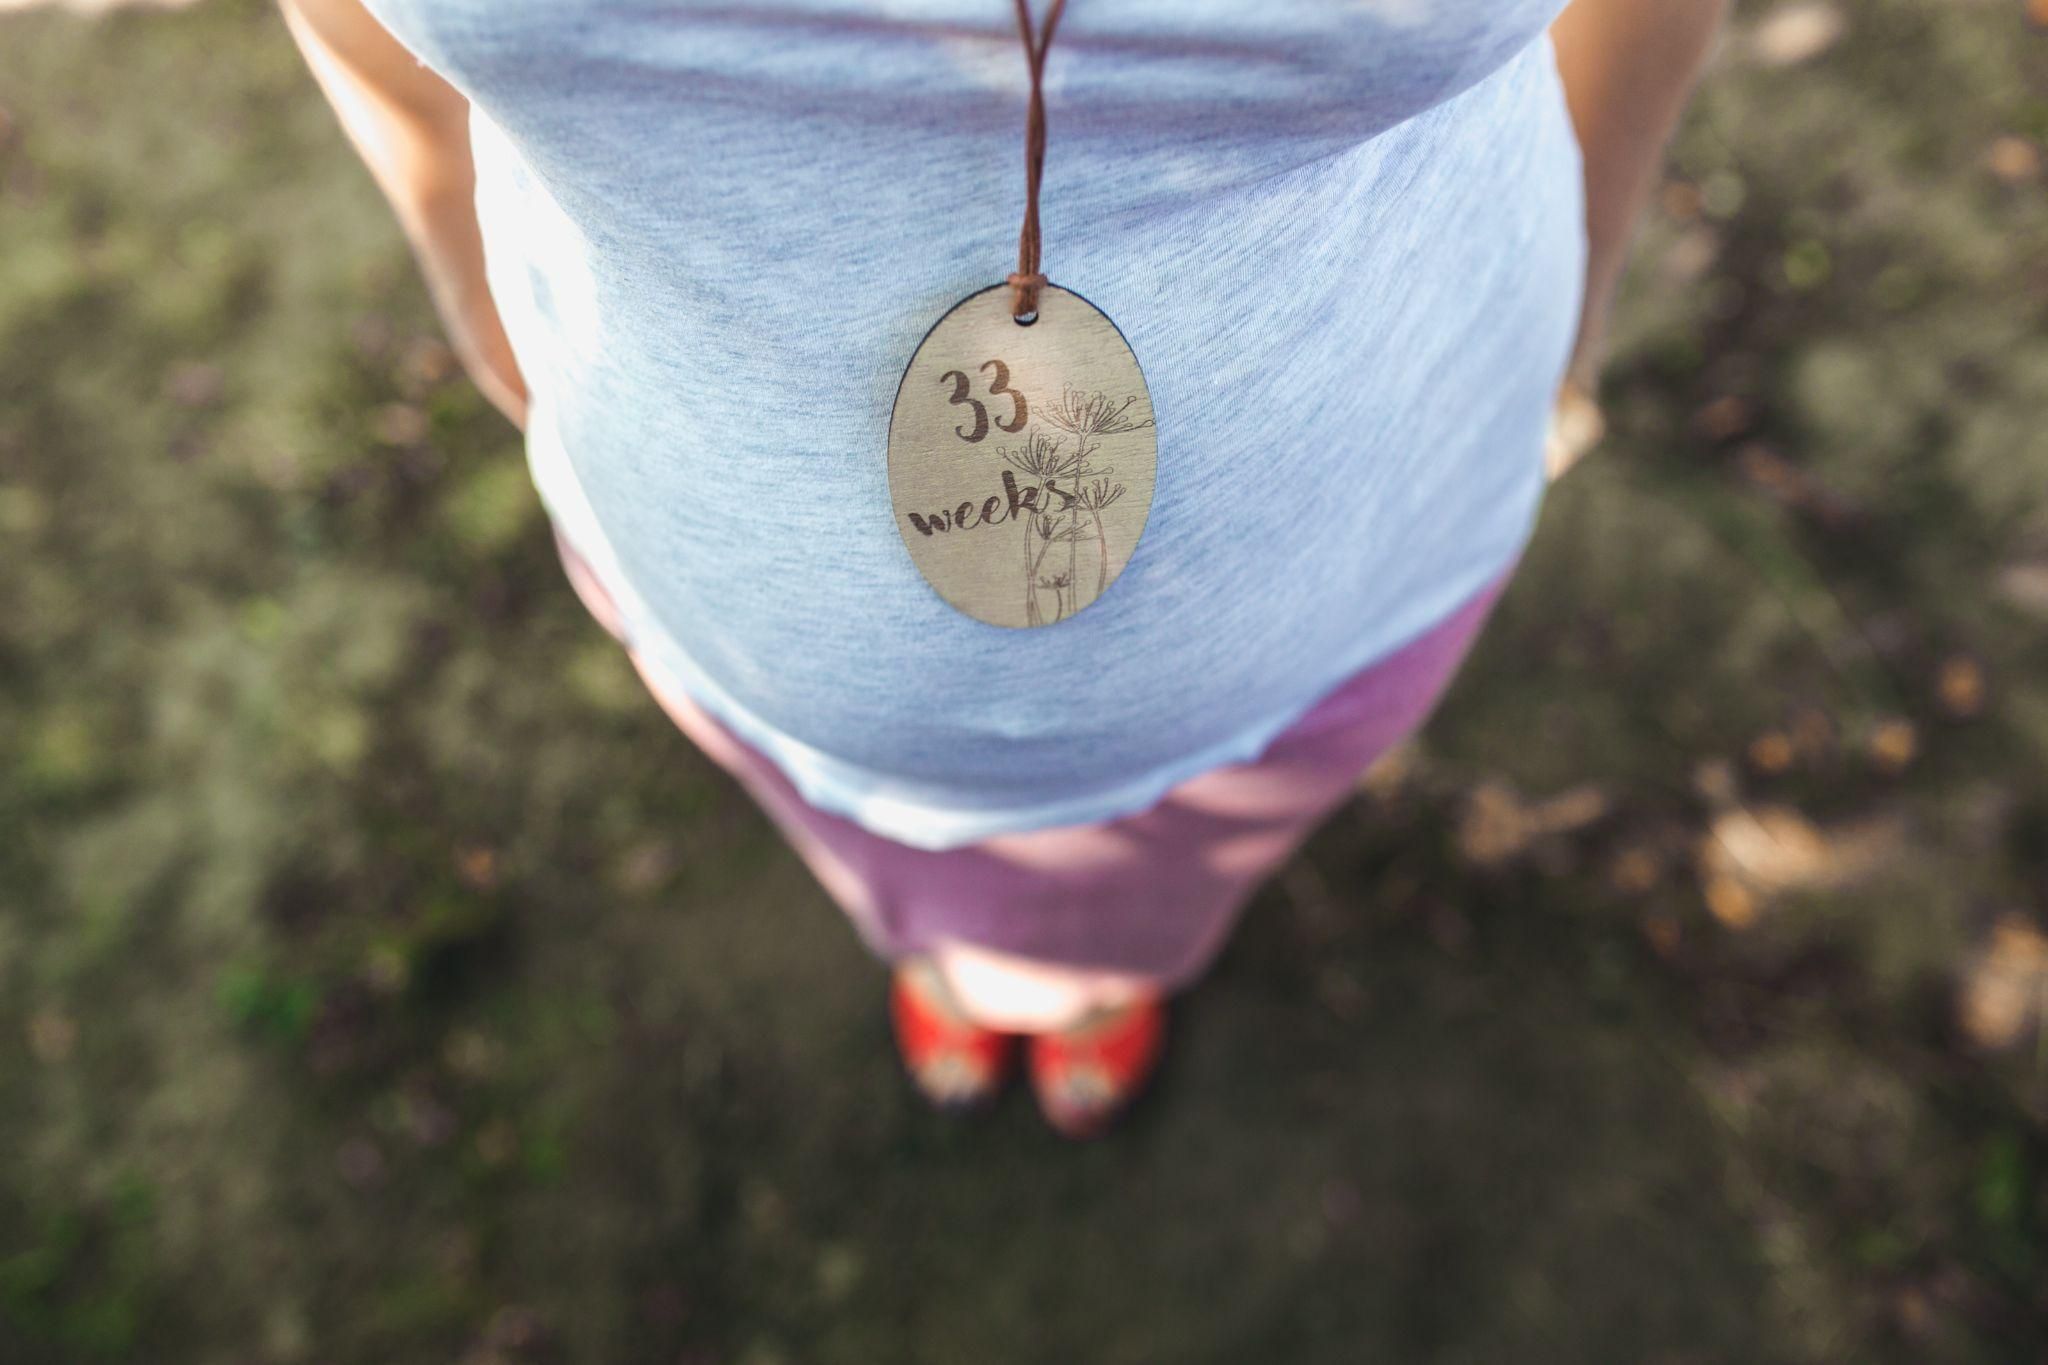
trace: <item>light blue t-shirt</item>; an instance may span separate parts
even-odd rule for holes
[[[1070,0],[1045,70],[1050,133],[1042,193],[1045,273],[1113,318],[1144,369],[1157,419],[1157,484],[1146,530],[1123,576],[1088,610],[1049,629],[1007,630],[955,612],[919,575],[896,528],[886,475],[887,429],[902,369],[928,328],[959,300],[1014,269],[1028,74],[1006,0],[796,0],[772,4],[573,0],[370,0],[397,37],[470,97],[489,281],[532,395],[528,453],[545,504],[613,591],[648,664],[776,761],[811,802],[928,849],[1144,809],[1182,778],[1252,756],[1342,679],[1427,630],[1512,562],[1531,531],[1543,487],[1542,438],[1577,320],[1584,256],[1580,162],[1545,30],[1563,0]]]

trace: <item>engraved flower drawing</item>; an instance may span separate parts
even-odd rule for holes
[[[1021,447],[998,447],[998,453],[1011,467],[1038,482],[1028,502],[1035,510],[1025,521],[1023,571],[1026,618],[1030,625],[1052,624],[1078,611],[1105,591],[1109,574],[1109,549],[1101,514],[1125,492],[1124,484],[1112,482],[1113,466],[1091,464],[1106,438],[1153,426],[1152,418],[1138,419],[1131,411],[1139,396],[1117,399],[1106,393],[1064,386],[1058,402],[1030,405],[1035,420]],[[1085,572],[1081,563],[1082,543],[1093,539],[1093,573]],[[1045,563],[1061,544],[1066,546],[1064,567],[1056,570]],[[1065,434],[1059,437],[1035,429],[1039,421]],[[1041,594],[1050,594],[1050,616]]]

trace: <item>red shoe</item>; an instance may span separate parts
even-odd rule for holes
[[[1151,997],[1093,1014],[1068,1030],[1029,1038],[1028,1063],[1033,1089],[1046,1120],[1061,1134],[1078,1140],[1101,1135],[1129,1108],[1155,1071],[1165,1040],[1166,1007],[1162,998]]]
[[[890,1011],[899,1053],[914,1084],[929,1102],[941,1109],[955,1112],[982,1108],[994,1100],[1008,1078],[1014,1057],[1015,1036],[979,1026],[966,1016],[929,959],[918,957],[900,962],[891,978]]]

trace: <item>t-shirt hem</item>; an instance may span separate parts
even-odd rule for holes
[[[1410,630],[1374,642],[1370,655],[1342,672],[1335,683],[1225,739],[1109,787],[1029,806],[964,808],[911,797],[877,783],[864,784],[839,761],[773,727],[736,700],[692,662],[632,588],[549,427],[546,406],[537,402],[529,420],[528,449],[538,495],[557,527],[611,595],[642,664],[660,686],[694,702],[775,765],[808,803],[883,837],[926,851],[944,851],[1002,836],[1112,820],[1151,809],[1180,784],[1214,769],[1257,760],[1282,734],[1352,678],[1423,637],[1490,586],[1518,560],[1533,529],[1533,520],[1499,562],[1469,566],[1472,582],[1463,578]]]

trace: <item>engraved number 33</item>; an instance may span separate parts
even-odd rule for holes
[[[940,383],[951,382],[954,386],[948,402],[957,405],[963,404],[972,407],[974,423],[971,431],[956,425],[956,434],[969,443],[982,441],[989,432],[990,421],[985,404],[970,395],[970,381],[966,374],[958,370],[949,370],[941,378]],[[989,386],[989,396],[1007,395],[1012,400],[1012,412],[1009,421],[997,421],[995,425],[1009,434],[1019,431],[1028,421],[1028,402],[1022,393],[1009,387],[1009,369],[1000,359],[991,359],[978,368],[984,373],[995,371]]]

